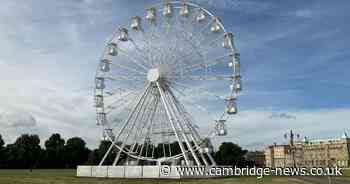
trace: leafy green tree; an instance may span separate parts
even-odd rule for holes
[[[45,141],[45,146],[46,150],[45,155],[45,166],[51,168],[60,168],[64,167],[64,157],[63,159],[64,152],[65,140],[61,138],[60,134],[52,134],[50,138],[49,139]]]
[[[79,165],[86,163],[86,162],[88,159],[88,158],[90,151],[87,147],[86,149],[86,144],[84,140],[78,137],[74,137],[69,139],[68,139],[64,148],[64,157],[66,165],[66,167],[71,168],[76,168],[78,164]]]
[[[224,142],[220,145],[219,149],[215,154],[215,158],[219,165],[235,165],[239,167],[241,167],[244,162],[244,156],[247,152],[247,150],[244,150],[239,146],[238,145],[231,142]]]
[[[100,159],[99,158],[99,150],[97,149],[95,149],[91,151],[88,157],[88,160],[87,160],[86,164],[91,165],[95,165],[99,164]]]
[[[24,134],[17,138],[17,139],[13,145],[9,145],[8,153],[7,155],[11,158],[8,160],[15,162],[14,167],[19,168],[28,168],[31,170],[40,164],[38,162],[41,154],[40,140],[38,135],[32,135]]]
[[[24,167],[20,167],[20,164],[18,158],[18,152],[15,145],[13,144],[8,144],[4,149],[3,154],[5,159],[3,161],[2,168],[14,169],[17,168],[22,168]]]

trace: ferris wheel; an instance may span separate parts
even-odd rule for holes
[[[117,29],[107,44],[98,66],[95,81],[95,104],[97,116],[97,124],[103,128],[105,139],[112,143],[99,164],[105,164],[106,158],[112,155],[113,159],[112,165],[125,165],[153,163],[160,164],[167,162],[189,165],[215,165],[215,161],[210,154],[211,149],[210,137],[215,135],[220,136],[226,135],[225,123],[230,116],[237,113],[236,101],[238,94],[241,90],[240,60],[238,51],[234,45],[232,33],[226,31],[219,17],[214,16],[210,11],[193,3],[181,1],[165,1],[146,10],[145,15],[132,17],[129,25]],[[201,132],[201,128],[206,129],[206,133]]]

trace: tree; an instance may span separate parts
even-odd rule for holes
[[[45,157],[45,165],[49,167],[50,168],[62,168],[64,165],[64,160],[63,156],[64,152],[65,140],[61,138],[60,134],[52,134],[50,138],[49,139],[45,141],[45,146],[46,150]]]
[[[68,139],[64,148],[64,158],[66,162],[66,167],[71,168],[76,168],[77,165],[84,164],[88,159],[88,158],[90,151],[89,149],[85,147],[86,145],[85,141],[78,137],[75,137]]]
[[[10,145],[8,145],[7,156],[9,157],[9,161],[13,161],[15,163],[12,167],[19,168],[28,168],[31,170],[36,167],[39,163],[38,162],[39,159],[41,154],[40,139],[38,135],[32,135],[24,134],[17,138],[17,139],[14,144]]]
[[[100,159],[99,154],[99,150],[97,149],[95,149],[91,151],[88,157],[88,159],[86,163],[89,165],[95,165],[99,164]]]
[[[231,165],[242,166],[242,163],[244,163],[244,156],[247,152],[247,150],[244,150],[239,146],[238,145],[231,142],[223,142],[220,146],[218,152],[215,153],[215,157],[218,164],[223,165]]]
[[[94,149],[94,150],[90,152],[88,159],[87,164],[91,165],[95,165],[99,164],[99,163],[102,159],[105,154],[108,150],[111,144],[111,142],[110,141],[102,140],[99,145],[98,149]],[[107,165],[111,165],[113,163],[116,153],[116,148],[113,148],[106,158],[103,164]]]
[[[13,169],[18,168],[24,168],[19,166],[22,165],[19,163],[18,156],[17,157],[18,153],[16,146],[13,144],[9,144],[4,148],[3,153],[5,159],[3,160],[2,167],[3,168]]]
[[[0,168],[4,168],[5,162],[7,160],[4,153],[4,148],[5,142],[3,140],[1,134],[0,136]]]
[[[101,160],[108,150],[111,144],[111,142],[110,141],[102,140],[100,143],[100,144],[98,148],[98,159]],[[116,155],[117,148],[116,150],[115,146],[107,157],[104,162],[104,164],[109,165],[107,164],[112,164]],[[119,143],[116,144],[121,145],[120,141]]]
[[[2,138],[1,133],[0,136],[0,151],[3,150],[5,143],[3,139]]]

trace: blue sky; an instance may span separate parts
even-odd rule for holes
[[[301,134],[313,138],[321,138],[340,137],[343,131],[349,131],[350,102],[349,43],[350,26],[346,23],[350,17],[348,9],[350,2],[344,0],[335,2],[324,0],[310,1],[234,0],[195,0],[195,2],[211,10],[222,19],[226,28],[234,33],[241,56],[244,91],[239,100],[240,114],[229,123],[229,135],[216,141],[234,141],[250,149],[260,148],[275,141],[280,143],[285,132],[292,128]],[[14,0],[2,0],[0,8],[0,82],[1,86],[0,101],[0,132],[8,143],[21,133],[38,133],[43,139],[56,131],[66,137],[77,136],[85,138],[91,147],[95,147],[100,131],[95,127],[92,91],[93,79],[99,57],[107,40],[115,29],[128,23],[131,16],[144,14],[144,9],[161,1],[151,0],[128,1],[124,0],[76,0],[48,1],[30,0],[26,1]],[[293,118],[289,118],[280,114],[287,114]]]

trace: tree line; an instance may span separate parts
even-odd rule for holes
[[[65,141],[60,134],[52,134],[44,143],[44,149],[40,145],[40,139],[38,135],[24,134],[18,137],[14,143],[5,145],[1,135],[0,136],[0,169],[16,169],[57,168],[55,169],[64,168],[76,168],[77,165],[97,165],[104,155],[111,144],[109,141],[101,141],[98,148],[91,150],[86,147],[86,143],[81,137],[74,137],[70,138]],[[212,153],[213,156],[219,165],[234,165],[244,167],[249,163],[243,158],[247,151],[248,150],[244,150],[236,144],[229,142],[222,143],[217,151]],[[180,153],[180,149],[178,146],[177,142],[171,143],[171,150],[175,153]],[[155,148],[155,157],[162,154],[162,145],[157,145]],[[106,158],[105,164],[111,164],[113,161],[113,154]],[[122,158],[126,156],[123,154]]]

